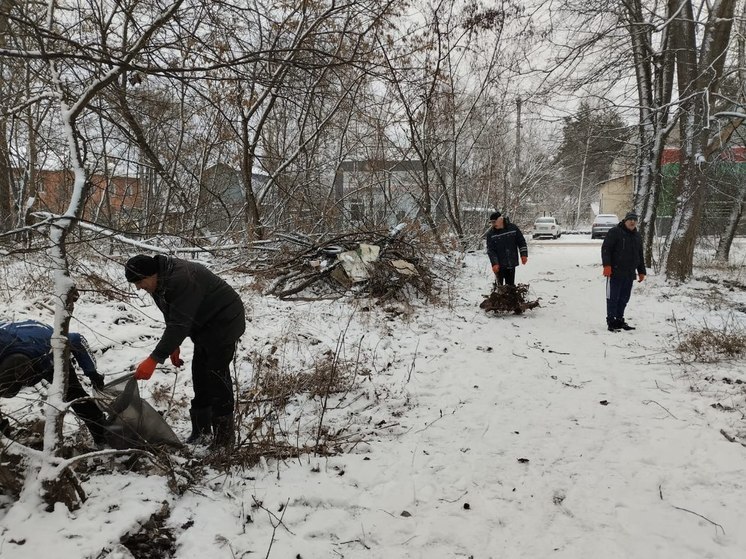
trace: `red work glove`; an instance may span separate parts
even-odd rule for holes
[[[526,265],[528,260],[528,257],[526,256],[521,256],[521,263],[524,265]]]
[[[645,279],[646,275],[641,273],[639,274],[638,275],[638,282],[642,282]]]
[[[603,266],[603,276],[606,277],[611,277],[612,273],[612,267],[609,265],[605,266]]]
[[[172,364],[177,367],[180,367],[184,365],[184,361],[180,358],[180,347],[177,347],[170,355],[170,359]]]
[[[500,267],[499,264],[495,264],[492,266],[492,270],[494,274],[498,274],[499,272]]]
[[[158,363],[155,359],[150,356],[139,364],[135,373],[135,379],[140,380],[146,380],[150,379]]]

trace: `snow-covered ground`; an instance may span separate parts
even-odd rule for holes
[[[281,344],[277,356],[284,371],[309,367],[317,356],[343,342],[347,359],[360,355],[359,387],[336,403],[327,421],[361,439],[340,455],[262,462],[253,468],[206,476],[201,486],[176,497],[168,488],[165,475],[106,471],[105,463],[83,485],[90,498],[74,513],[59,505],[52,514],[8,505],[0,509],[0,556],[14,559],[47,557],[116,558],[131,557],[117,542],[167,503],[179,558],[456,558],[742,558],[746,549],[745,448],[720,433],[746,438],[746,425],[738,408],[745,410],[742,363],[682,364],[673,350],[681,334],[704,324],[745,323],[746,297],[742,289],[696,280],[680,287],[652,274],[635,286],[626,319],[638,329],[614,334],[605,330],[605,285],[600,266],[600,241],[572,237],[531,243],[528,265],[518,269],[517,281],[530,284],[532,298],[540,297],[542,306],[521,316],[488,316],[478,306],[491,287],[491,274],[485,254],[466,254],[462,272],[438,305],[418,304],[399,317],[366,301],[284,302],[242,289],[251,320],[240,351],[239,379],[248,383],[258,356]],[[86,335],[97,354],[100,371],[111,376],[126,370],[149,354],[160,332],[159,313],[147,299],[128,306],[84,297],[78,303],[72,328]],[[191,392],[188,375],[166,367],[140,388],[147,395],[161,385],[186,401]],[[314,422],[312,398],[290,405],[287,429]],[[48,312],[25,301],[14,301],[5,318],[50,318]],[[181,437],[188,431],[183,407],[166,416]],[[5,410],[21,407],[34,391],[0,404]],[[182,353],[188,364],[192,346],[186,343]],[[695,277],[719,275],[699,270]]]

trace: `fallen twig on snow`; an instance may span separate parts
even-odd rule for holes
[[[746,443],[740,440],[736,437],[727,433],[724,429],[720,429],[720,433],[730,442],[734,442],[739,444],[742,446],[746,447]]]
[[[695,515],[703,519],[712,524],[716,527],[716,534],[717,531],[718,526],[725,536],[725,531],[723,527],[719,524],[700,514],[691,510],[673,505],[670,505],[675,509],[690,513]]]
[[[641,402],[645,405],[649,405],[647,404],[653,403],[659,406],[660,407],[675,419],[677,420],[679,419],[666,408],[656,401],[654,400],[645,400]]]

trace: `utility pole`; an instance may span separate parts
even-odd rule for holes
[[[591,125],[589,120],[588,130],[582,166],[581,172],[580,185],[577,204],[574,227],[577,230],[579,226],[581,207],[582,194],[583,190],[586,170],[589,148],[591,137]]]
[[[512,183],[514,194],[519,192],[521,176],[520,172],[521,136],[521,107],[522,103],[520,95],[516,99],[516,132],[514,164]],[[508,186],[506,181],[504,188],[503,213],[508,212]]]

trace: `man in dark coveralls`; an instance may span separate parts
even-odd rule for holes
[[[190,337],[194,345],[192,368],[194,398],[191,403],[190,415],[192,423],[192,433],[186,442],[196,442],[212,434],[214,446],[230,447],[234,440],[234,397],[229,367],[235,354],[237,341],[245,330],[244,306],[238,293],[224,281],[201,264],[163,255],[136,255],[128,260],[125,266],[125,274],[128,281],[151,294],[156,304],[163,314],[166,326],[163,335],[153,351],[136,369],[135,378],[145,381],[151,377],[156,367],[170,357],[172,364],[178,367],[184,365],[180,355],[180,345],[186,337]]]

